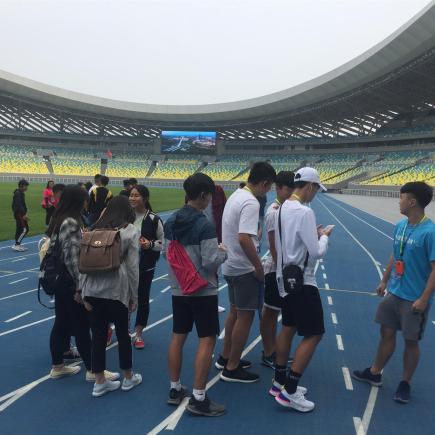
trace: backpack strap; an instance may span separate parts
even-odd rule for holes
[[[279,209],[278,222],[279,231],[279,235],[281,246],[281,271],[283,268],[284,262],[283,264],[284,253],[282,239],[281,219],[281,214],[282,204]],[[306,255],[304,262],[302,272],[304,273],[306,267],[307,267],[309,256],[309,254],[308,249]]]

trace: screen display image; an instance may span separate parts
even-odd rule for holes
[[[214,154],[216,151],[216,132],[204,132],[182,131],[162,131],[161,138],[161,149],[162,153],[176,153],[199,154]]]

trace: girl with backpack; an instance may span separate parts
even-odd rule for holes
[[[136,349],[143,349],[145,344],[142,338],[142,334],[143,330],[147,325],[149,314],[149,303],[151,286],[155,271],[156,264],[160,256],[164,234],[162,221],[158,215],[153,213],[151,205],[149,201],[150,195],[148,188],[142,185],[137,185],[131,189],[129,200],[135,212],[135,220],[134,224],[140,232],[140,248],[139,271],[138,302],[138,306],[135,325],[135,334],[134,345]]]
[[[51,378],[56,379],[69,375],[76,375],[80,370],[80,366],[65,366],[64,361],[65,344],[71,335],[75,336],[76,344],[87,371],[86,376],[86,381],[93,381],[95,377],[91,370],[91,347],[90,326],[88,314],[84,307],[81,295],[81,288],[79,282],[80,273],[78,268],[82,225],[81,212],[88,200],[88,193],[78,186],[72,185],[65,187],[58,205],[55,210],[46,234],[51,238],[47,253],[56,256],[55,262],[58,275],[55,291],[55,319],[50,338],[50,348],[52,359],[52,368],[50,374]],[[113,379],[118,378],[120,374],[107,372],[108,376]]]
[[[124,391],[129,391],[142,382],[142,375],[132,372],[132,355],[131,340],[128,329],[129,313],[137,307],[137,293],[139,277],[139,233],[133,224],[135,220],[135,214],[126,196],[118,196],[111,200],[94,227],[94,233],[104,229],[107,233],[114,230],[118,231],[120,243],[119,252],[120,263],[118,267],[106,271],[96,270],[82,274],[80,281],[86,308],[90,311],[92,331],[92,368],[96,378],[92,394],[95,398],[120,387]],[[105,374],[106,343],[108,326],[112,321],[115,326],[116,333],[118,340],[118,346],[120,367],[124,373],[124,379],[121,386],[120,380],[109,380]],[[84,263],[84,253],[82,253],[80,265],[83,269]]]

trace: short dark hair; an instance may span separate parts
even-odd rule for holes
[[[19,179],[18,186],[19,187],[24,187],[29,186],[29,182],[25,179],[21,179],[20,181]]]
[[[138,184],[138,180],[135,178],[130,178],[129,181],[131,185],[136,185]]]
[[[123,184],[124,188],[128,188],[127,187],[132,185],[131,180],[129,179],[125,179],[124,181],[123,179]]]
[[[402,186],[400,190],[400,194],[409,194],[413,196],[416,200],[419,206],[424,209],[429,205],[432,200],[433,196],[433,190],[431,186],[422,181],[418,181],[414,182],[409,182]]]
[[[203,173],[199,172],[190,176],[184,181],[183,186],[188,200],[196,200],[202,194],[213,194],[215,191],[215,184],[213,180],[207,175]]]
[[[281,187],[285,186],[290,188],[294,188],[295,184],[294,182],[294,178],[295,174],[291,171],[280,171],[276,176],[275,182],[276,186]]]
[[[65,188],[65,184],[59,183],[58,183],[54,185],[52,189],[53,193],[62,192]],[[83,186],[78,185],[81,187]]]
[[[246,182],[240,182],[239,184],[239,188],[243,189],[246,185]]]
[[[109,177],[102,175],[100,179],[100,181],[103,186],[107,186],[109,183]]]
[[[98,181],[101,180],[102,175],[98,173],[99,174],[95,174],[94,179],[96,183]]]
[[[253,164],[249,174],[248,182],[255,185],[256,184],[263,182],[273,183],[276,178],[276,172],[272,165],[266,162],[257,162]]]

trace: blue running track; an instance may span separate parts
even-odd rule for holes
[[[246,351],[253,364],[252,370],[261,374],[260,382],[248,385],[223,383],[217,379],[218,372],[213,368],[210,374],[210,397],[227,405],[227,415],[213,419],[196,417],[167,405],[168,381],[166,365],[166,354],[171,334],[171,294],[168,289],[167,266],[163,259],[159,261],[151,294],[152,302],[148,329],[144,336],[146,347],[141,351],[134,350],[134,369],[143,375],[143,385],[127,393],[117,391],[97,399],[91,397],[92,384],[85,383],[83,370],[76,376],[55,381],[48,378],[50,359],[48,342],[53,312],[39,305],[36,293],[38,264],[37,247],[38,236],[26,239],[27,253],[15,253],[10,248],[11,242],[0,242],[0,434],[5,435],[71,435],[84,434],[101,435],[157,433],[170,430],[180,434],[290,434],[376,435],[395,434],[435,435],[435,409],[433,405],[435,349],[435,312],[431,312],[422,346],[422,358],[414,380],[411,404],[400,405],[391,400],[401,376],[401,354],[403,347],[399,339],[397,351],[384,373],[384,386],[379,389],[358,383],[346,375],[354,369],[367,367],[373,358],[378,339],[378,327],[373,321],[378,299],[373,293],[391,251],[392,224],[347,205],[328,195],[321,195],[312,203],[319,224],[336,224],[327,257],[317,265],[317,278],[324,306],[326,333],[301,383],[309,389],[307,397],[317,403],[314,412],[304,415],[281,408],[267,393],[274,372],[259,363],[262,349],[257,318],[253,326]],[[185,346],[182,382],[190,388],[192,384],[193,362],[197,341],[196,335],[192,334]],[[107,368],[118,372],[117,349],[115,342],[108,351]],[[225,285],[221,282],[220,304],[229,308]],[[221,316],[221,328],[226,317],[224,312]],[[218,340],[216,355],[223,344]]]

